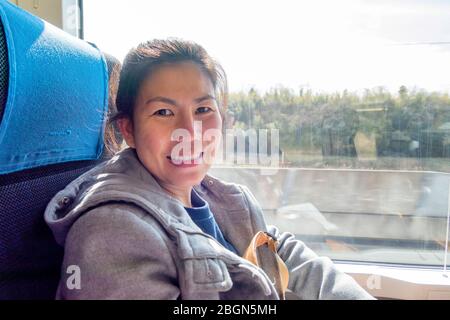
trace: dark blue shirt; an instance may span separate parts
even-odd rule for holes
[[[216,222],[207,202],[200,197],[194,189],[193,189],[191,193],[191,200],[193,207],[191,208],[185,208],[191,218],[202,231],[212,236],[213,237],[226,248],[235,253],[238,253],[235,249],[224,237]]]

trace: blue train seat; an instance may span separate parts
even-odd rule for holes
[[[73,37],[5,0],[0,0],[0,300],[21,299],[54,299],[64,250],[57,245],[50,230],[46,225],[43,218],[44,211],[49,200],[70,182],[97,164],[111,157],[112,153],[105,145],[104,140],[110,135],[117,137],[117,131],[107,127],[105,120],[109,112],[114,112],[114,101],[120,67],[119,61],[103,53],[93,45]]]

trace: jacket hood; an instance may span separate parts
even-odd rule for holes
[[[108,161],[100,164],[86,172],[70,183],[62,190],[54,196],[47,206],[44,216],[45,221],[52,231],[58,244],[64,246],[66,237],[71,227],[79,217],[97,205],[108,202],[108,197],[102,198],[100,201],[98,196],[94,196],[99,189],[113,191],[122,188],[120,191],[135,195],[146,197],[150,194],[165,198],[168,206],[177,207],[171,212],[178,212],[180,222],[187,218],[187,214],[183,217],[183,204],[178,200],[172,197],[162,189],[155,179],[141,163],[136,154],[135,149],[128,148],[121,151]],[[91,201],[94,197],[96,201]]]

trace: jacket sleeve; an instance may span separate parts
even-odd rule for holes
[[[280,233],[278,229],[274,226],[268,226],[268,231],[277,237],[279,241],[277,251],[279,255],[285,263],[289,271],[289,278],[288,289],[294,293],[301,299],[374,299],[371,295],[364,290],[352,277],[337,269],[337,268],[329,258],[325,257],[319,257],[300,240],[295,239],[294,235],[288,232]]]
[[[180,294],[177,278],[176,266],[166,240],[167,236],[155,221],[144,221],[143,217],[138,208],[130,212],[130,207],[124,204],[111,204],[94,209],[84,214],[72,225],[65,242],[65,252],[60,282],[56,298],[62,299],[177,299]]]

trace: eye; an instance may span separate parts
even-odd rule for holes
[[[155,114],[152,115],[163,116],[161,117],[166,117],[174,115],[174,113],[169,109],[160,109],[153,113]]]
[[[199,114],[206,113],[213,111],[210,107],[206,107],[205,106],[197,108],[196,113],[201,113]]]

